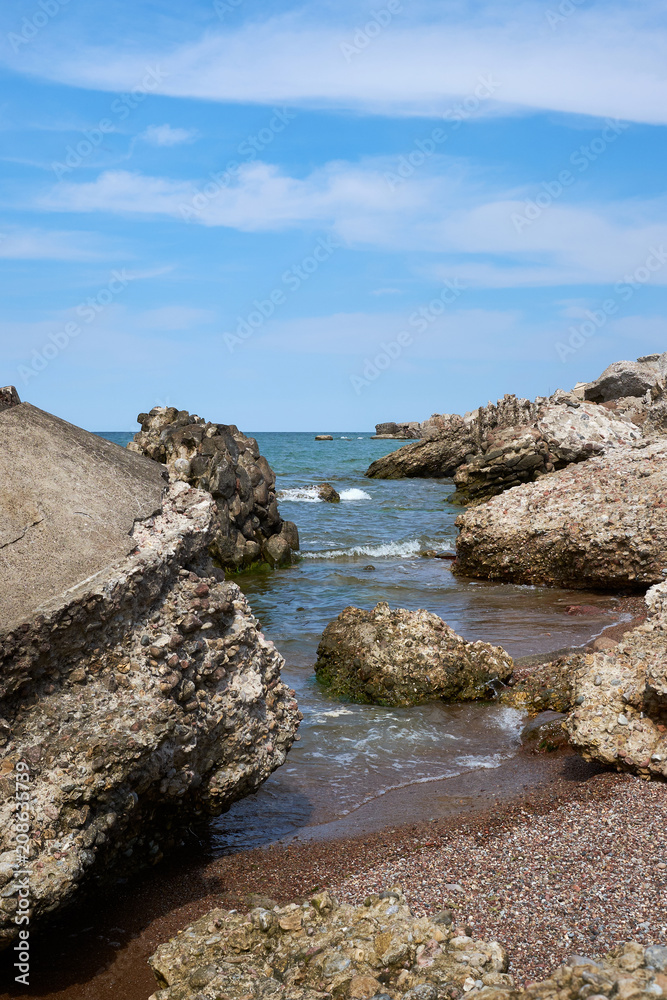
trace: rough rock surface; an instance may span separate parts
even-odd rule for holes
[[[279,1000],[314,1000],[325,997],[356,998],[384,997],[417,1000],[457,997],[473,987],[486,994],[491,987],[512,990],[512,978],[506,974],[507,958],[499,943],[471,939],[463,929],[453,929],[451,915],[446,911],[432,919],[413,916],[399,887],[368,897],[363,906],[339,905],[325,890],[306,903],[255,909],[246,915],[220,909],[212,911],[158,949],[149,961],[162,988],[150,1000]]]
[[[489,404],[461,417],[457,415],[434,416],[424,427],[422,440],[376,460],[365,473],[372,478],[436,477],[453,477],[458,490],[449,498],[455,503],[478,503],[523,482],[532,481],[549,472],[642,437],[642,433],[627,413],[582,403],[575,394],[559,391],[549,399],[539,397],[534,402],[507,395],[496,404]]]
[[[621,361],[613,363],[595,380],[587,385],[584,391],[585,399],[598,403],[602,403],[624,397],[640,397],[658,386],[664,390],[667,373],[667,353],[645,356],[635,361]]]
[[[463,513],[458,519],[457,559],[453,567],[457,574],[520,583],[559,585],[575,588],[639,588],[661,582],[667,573],[667,442],[660,439],[614,450],[509,491]]]
[[[340,502],[340,496],[339,494],[330,483],[322,483],[317,486],[318,495],[321,501],[335,503]]]
[[[409,440],[420,439],[422,435],[421,423],[415,421],[411,422],[400,422],[402,423],[390,422],[381,423],[375,425],[376,432],[373,438],[380,439],[400,439]]]
[[[512,673],[512,659],[503,649],[483,642],[468,643],[436,615],[426,611],[392,610],[382,601],[371,611],[348,607],[325,629],[317,651],[316,677],[334,693],[359,701],[390,705],[409,705],[437,699],[472,700],[492,696],[496,685],[506,681]]]
[[[15,386],[7,386],[5,387],[0,387],[0,411],[20,404],[20,398]]]
[[[28,476],[31,455],[36,483],[49,480],[49,468],[42,465],[45,454],[59,461],[51,476],[56,494],[70,477],[73,509],[94,512],[111,498],[121,508],[113,513],[126,520],[122,543],[111,532],[102,566],[73,554],[64,580],[49,568],[62,552],[80,546],[78,521],[61,522],[65,535],[52,532],[41,536],[39,554],[52,591],[37,604],[33,593],[26,592],[24,616],[3,616],[0,644],[0,947],[16,935],[21,877],[12,874],[22,868],[21,839],[28,826],[31,923],[67,903],[86,880],[157,860],[197,818],[226,809],[234,800],[254,790],[285,758],[301,718],[293,694],[280,681],[282,658],[262,636],[239,589],[211,565],[208,555],[217,511],[210,495],[179,482],[166,487],[159,466],[22,403],[0,414],[3,438],[2,461],[10,462],[3,485],[14,475],[9,444],[16,418],[43,433],[26,441],[22,475]],[[30,796],[17,799],[17,778]],[[79,487],[87,491],[83,507]]]
[[[644,623],[624,636],[621,642],[611,649],[579,657],[572,672],[573,699],[576,707],[568,718],[567,725],[572,743],[580,748],[585,756],[648,776],[667,778],[667,582],[652,587],[645,596],[649,615]]]
[[[667,947],[630,942],[614,949],[599,961],[574,954],[546,980],[518,990],[508,972],[507,954],[497,941],[474,940],[463,927],[454,927],[448,910],[430,917],[414,917],[399,886],[368,897],[362,906],[340,905],[324,891],[302,904],[257,908],[245,915],[221,909],[213,910],[159,948],[149,960],[161,988],[149,1000],[316,1000],[327,997],[355,1000],[455,1000],[466,995],[477,1000],[573,1000],[589,997],[626,998],[652,1000],[667,995]]]
[[[616,418],[606,410],[593,404],[583,404],[576,401],[560,405],[553,404],[543,407],[536,418],[534,426],[506,428],[494,433],[490,432],[485,435],[480,455],[458,468],[453,478],[457,488],[456,493],[449,497],[450,501],[464,504],[479,503],[523,482],[533,481],[543,475],[616,447],[639,440],[642,435],[638,427],[629,420]]]
[[[260,455],[256,440],[240,433],[235,425],[208,423],[202,418],[174,408],[155,407],[149,414],[139,414],[138,421],[143,428],[127,447],[167,465],[171,481],[182,481],[212,494],[217,505],[217,524],[210,553],[220,566],[236,570],[260,561],[278,565],[290,562],[292,551],[299,548],[298,531],[294,524],[282,520],[278,512],[275,490],[275,477],[264,457]]]

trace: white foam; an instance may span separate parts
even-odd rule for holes
[[[342,491],[339,495],[342,501],[367,500],[372,499],[371,496],[361,489],[354,488]]]
[[[303,552],[302,557],[316,559],[330,559],[361,556],[379,558],[383,557],[408,558],[418,554],[424,547],[423,543],[417,540],[411,540],[406,542],[389,542],[376,545],[367,545],[353,546],[345,549],[323,550],[312,552]]]
[[[318,487],[312,486],[310,487],[300,487],[278,491],[277,498],[282,501],[312,503],[319,503],[323,502],[318,492]]]

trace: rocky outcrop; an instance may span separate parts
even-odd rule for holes
[[[650,1000],[667,994],[667,948],[659,945],[645,947],[636,941],[621,945],[599,960],[573,955],[546,980],[518,990],[509,974],[506,952],[498,942],[474,939],[464,927],[454,927],[448,910],[430,917],[414,917],[399,886],[366,898],[363,906],[339,905],[325,890],[305,903],[254,909],[247,915],[221,909],[213,910],[158,949],[149,960],[161,988],[149,1000],[277,1000],[316,1000],[325,996],[355,1000],[443,1000],[465,996],[480,1000],[575,1000],[588,996]]]
[[[210,493],[216,502],[217,514],[211,554],[218,566],[236,570],[262,561],[274,566],[291,562],[292,551],[299,549],[298,531],[294,524],[282,520],[278,512],[275,490],[275,477],[266,460],[260,453],[256,440],[240,433],[235,425],[207,423],[204,419],[172,407],[156,407],[147,414],[140,414],[138,420],[142,428],[127,448],[166,465],[171,481],[181,481]]]
[[[452,502],[462,504],[474,504],[482,502],[523,482],[531,482],[546,474],[614,448],[639,440],[642,435],[638,427],[629,420],[614,418],[605,410],[592,404],[581,404],[577,401],[568,401],[563,405],[553,404],[543,407],[536,416],[534,426],[524,427],[511,427],[486,433],[478,457],[459,467],[453,477],[458,490],[448,498]]]
[[[333,436],[328,434],[322,434],[320,435],[316,435],[314,439],[317,441],[333,441]]]
[[[355,998],[386,997],[410,1000],[430,1000],[458,995],[474,987],[479,991],[512,990],[512,978],[506,974],[507,958],[500,944],[467,937],[464,928],[453,928],[451,915],[446,910],[431,919],[413,916],[399,887],[368,897],[362,907],[337,903],[325,890],[305,903],[255,909],[245,915],[221,909],[213,910],[157,950],[149,960],[161,988],[150,1000],[207,1000],[215,998],[288,998],[292,1000],[315,1000],[324,996]]]
[[[640,438],[643,434],[627,414],[588,404],[582,404],[575,394],[559,391],[548,400],[540,397],[534,402],[507,395],[495,405],[491,403],[463,416],[449,415],[431,419],[425,438],[417,444],[406,446],[375,461],[365,474],[372,478],[395,478],[412,477],[453,478],[457,488],[449,499],[458,504],[479,503],[523,482],[530,482],[554,470]]]
[[[183,827],[227,808],[236,799],[254,790],[285,758],[300,718],[293,694],[281,681],[282,658],[262,636],[239,589],[212,568],[208,555],[216,524],[216,506],[210,495],[181,482],[166,485],[159,466],[24,403],[0,413],[0,507],[12,517],[2,549],[0,653],[0,946],[20,930],[15,919],[29,902],[31,924],[68,902],[86,882],[157,860],[165,850],[181,840]],[[18,602],[14,591],[25,580]]]
[[[426,611],[392,610],[382,601],[371,611],[348,607],[326,627],[318,648],[315,670],[317,679],[334,693],[358,701],[389,705],[410,705],[438,699],[455,700],[474,700],[493,696],[496,688],[512,674],[512,659],[503,649],[483,642],[467,642],[436,615]]]
[[[20,398],[15,386],[7,386],[5,387],[0,387],[0,411],[1,411],[20,404]]]
[[[531,484],[522,485],[460,515],[456,523],[460,530],[454,571],[461,575],[518,583],[558,585],[574,588],[622,589],[646,587],[663,580],[667,572],[667,442],[660,439],[611,450],[608,454],[571,466]]]
[[[641,397],[657,388],[664,391],[667,374],[667,353],[644,356],[634,361],[621,361],[613,363],[595,380],[587,385],[584,391],[584,398],[596,403],[601,403],[626,397]]]
[[[472,458],[477,454],[477,446],[471,426],[458,415],[446,415],[442,418],[444,425],[441,429],[442,437],[425,439],[413,444],[405,446],[374,461],[364,475],[370,478],[390,479],[411,478],[449,478],[465,460],[468,455]]]
[[[647,776],[667,778],[667,582],[650,588],[646,596],[648,615],[645,623],[625,635],[619,644],[603,652],[580,656],[572,675],[574,710],[567,719],[567,727],[571,742],[581,750],[584,756]]]
[[[376,432],[373,439],[393,439],[410,440],[419,439],[423,436],[420,422],[412,421],[414,422],[387,422],[374,425]]]

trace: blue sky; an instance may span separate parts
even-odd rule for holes
[[[534,397],[593,377],[612,361],[667,349],[667,201],[665,189],[667,102],[667,16],[662,3],[578,0],[514,3],[376,1],[290,4],[243,0],[84,3],[80,0],[16,0],[0,12],[0,113],[2,182],[0,213],[2,384],[16,383],[22,398],[91,429],[133,429],[137,412],[168,403],[249,430],[359,430],[388,419],[424,419],[433,412],[462,412],[510,391]]]

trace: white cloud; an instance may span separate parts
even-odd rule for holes
[[[169,147],[184,143],[191,143],[198,137],[198,133],[196,129],[175,128],[167,124],[161,125],[151,125],[139,136],[149,144],[161,147]]]
[[[387,161],[366,161],[360,164],[333,162],[303,178],[287,176],[275,166],[256,161],[242,166],[233,182],[224,186],[146,176],[125,171],[107,171],[91,182],[61,184],[31,207],[64,212],[103,212],[192,219],[206,226],[224,226],[250,232],[274,231],[297,227],[331,229],[348,247],[437,253],[443,256],[431,270],[436,278],[453,277],[480,287],[513,287],[607,283],[617,281],[644,264],[653,247],[667,246],[667,204],[660,200],[589,206],[555,200],[529,225],[516,226],[516,217],[525,215],[526,198],[534,193],[488,193],[454,161],[438,158],[443,174],[417,176],[393,191],[383,176]],[[658,267],[650,282],[667,284],[667,266]]]
[[[667,123],[667,30],[657,5],[645,2],[630,4],[599,4],[575,9],[564,25],[550,27],[546,17],[549,4],[489,4],[484,8],[450,5],[426,8],[426,17],[420,21],[418,13],[405,11],[348,58],[341,46],[355,44],[356,31],[364,28],[368,13],[351,22],[342,9],[336,23],[316,23],[317,11],[307,4],[301,16],[292,11],[265,21],[247,21],[234,30],[210,31],[199,40],[119,50],[110,46],[51,50],[47,59],[37,43],[20,53],[14,68],[81,87],[123,92],[143,78],[148,67],[160,66],[162,94],[221,101],[344,107],[393,114],[436,114],[473,91],[481,76],[492,76],[499,83],[495,97],[508,111],[538,109],[658,123]]]

